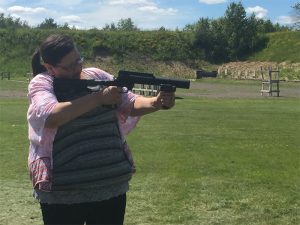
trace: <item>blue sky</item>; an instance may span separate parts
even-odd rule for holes
[[[45,20],[45,18],[52,18],[59,24],[67,23],[80,29],[101,28],[106,24],[117,23],[120,19],[131,18],[136,26],[141,29],[155,29],[163,26],[168,29],[184,28],[185,25],[195,23],[202,17],[214,19],[224,16],[225,11],[232,0],[38,0],[0,0],[0,12],[27,21],[30,26],[36,26]],[[288,25],[294,22],[292,14],[293,10],[291,6],[295,5],[300,0],[241,0],[242,3],[247,13],[255,13],[257,17],[268,19],[275,23],[279,23],[283,25]]]

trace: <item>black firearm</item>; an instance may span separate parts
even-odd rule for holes
[[[118,77],[113,80],[105,80],[107,81],[99,80],[77,79],[73,79],[55,78],[53,82],[54,91],[59,101],[63,101],[67,99],[66,95],[69,96],[69,100],[75,98],[75,96],[78,96],[78,93],[90,93],[99,89],[104,86],[115,86],[125,88],[125,92],[129,90],[132,90],[135,84],[158,85],[160,91],[175,92],[177,88],[181,88],[190,89],[190,80],[175,79],[171,79],[159,77],[154,76],[153,74],[128,71],[119,71]]]

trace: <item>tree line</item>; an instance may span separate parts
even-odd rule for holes
[[[1,49],[19,46],[19,50],[24,46],[29,51],[33,51],[32,46],[36,46],[40,40],[50,33],[57,32],[68,33],[73,36],[78,46],[83,53],[85,57],[93,59],[99,55],[112,55],[117,58],[121,58],[125,56],[138,57],[147,57],[157,60],[177,60],[182,61],[198,59],[209,61],[215,63],[240,60],[244,59],[249,55],[265,47],[268,40],[266,33],[282,31],[290,31],[292,28],[273,23],[269,20],[257,19],[254,14],[248,17],[244,8],[241,2],[237,3],[233,2],[229,4],[223,17],[216,19],[201,18],[195,23],[186,25],[182,30],[171,31],[162,27],[160,29],[149,31],[140,30],[134,23],[131,18],[122,19],[116,23],[106,24],[104,28],[100,29],[95,28],[88,30],[79,30],[74,27],[71,27],[66,23],[62,25],[57,24],[53,18],[46,18],[43,22],[36,27],[30,27],[26,21],[22,21],[0,13],[0,31]],[[299,2],[293,7],[296,13],[299,13]],[[18,37],[19,41],[17,45],[11,43]]]

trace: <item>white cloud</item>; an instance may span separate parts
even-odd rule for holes
[[[96,27],[97,28],[102,28],[107,24],[111,24],[112,22],[116,24],[120,19],[131,18],[134,23],[138,28],[145,29],[154,29],[163,26],[170,28],[174,28],[178,27],[180,15],[177,14],[178,10],[174,8],[161,6],[153,0],[100,0],[98,4],[88,5],[91,9],[85,11],[89,13],[83,13],[75,14],[84,19],[82,26],[88,28]]]
[[[62,0],[58,1],[62,4],[67,5],[76,5],[82,3],[84,4],[85,2],[81,0]],[[54,0],[50,1],[50,2],[54,2],[52,1]]]
[[[291,25],[297,22],[299,23],[300,22],[299,18],[288,16],[281,16],[277,18],[276,22],[283,25]]]
[[[81,26],[87,28],[103,28],[106,24],[117,23],[121,19],[131,18],[134,23],[134,25],[141,29],[156,29],[162,26],[170,29],[175,28],[179,26],[180,15],[173,16],[178,10],[173,9],[158,7],[160,6],[153,7],[147,8],[146,5],[109,5],[106,0],[106,4],[101,4],[91,10],[87,13],[77,14],[84,20]]]
[[[126,11],[128,8],[128,7],[135,8],[140,11],[145,12],[162,15],[174,15],[176,14],[178,10],[177,9],[169,8],[163,8],[159,7],[156,3],[151,0],[108,0],[106,1],[108,5],[115,6],[126,7]]]
[[[60,19],[61,21],[73,24],[74,23],[81,23],[83,22],[81,18],[79,16],[73,15],[69,15],[67,16],[61,16]]]
[[[227,0],[199,0],[199,3],[212,4],[218,4],[227,2]]]
[[[156,4],[151,1],[147,0],[107,0],[107,3],[110,5],[154,5]]]
[[[28,14],[36,13],[40,13],[48,11],[46,9],[41,7],[33,8],[29,7],[17,6],[12,6],[7,9],[8,12],[13,13],[30,13]]]
[[[144,7],[139,7],[138,10],[151,13],[155,14],[164,15],[176,15],[176,14],[178,10],[172,8],[162,9],[164,8],[159,8],[156,6],[142,6]]]
[[[0,13],[5,13],[5,10],[1,8],[0,9]]]
[[[259,6],[254,6],[256,7],[250,7],[246,8],[246,12],[249,14],[250,14],[254,13],[256,17],[261,19],[265,18],[268,12],[268,10]]]
[[[171,29],[182,28],[185,24],[181,23],[183,18],[186,24],[193,18],[197,21],[197,16],[191,15],[191,12],[179,11],[181,6],[176,7],[176,2],[171,0],[171,5],[161,0],[88,0],[45,0],[41,1],[23,0],[16,0],[12,1],[4,0],[0,0],[0,7],[12,15],[28,22],[29,26],[36,26],[41,23],[47,18],[53,18],[58,24],[62,25],[67,22],[69,25],[88,29],[93,27],[102,28],[107,24],[116,23],[121,19],[131,18],[135,25],[141,29],[156,29],[162,26]],[[226,0],[215,0],[212,2],[226,2]],[[197,4],[197,1],[193,2]]]

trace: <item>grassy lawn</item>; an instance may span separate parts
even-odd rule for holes
[[[277,32],[268,34],[267,37],[270,39],[266,48],[250,57],[250,60],[265,61],[273,61],[282,62],[286,61],[295,62],[299,62],[300,58],[299,53],[300,42],[299,44],[300,32],[298,31],[296,32]],[[293,46],[293,48],[289,48],[289,46]],[[285,57],[288,56],[288,59]]]
[[[143,117],[138,125],[128,138],[138,170],[131,181],[127,205],[126,224],[147,225],[182,225],[239,225],[243,224],[270,225],[283,225],[300,224],[299,207],[299,186],[300,106],[298,97],[266,98],[203,98],[184,95],[183,99],[178,99],[176,107],[169,111],[162,111]],[[27,173],[27,159],[28,149],[26,116],[27,100],[23,98],[0,98],[0,201],[0,224],[16,225],[41,224],[41,217],[38,204],[31,196],[31,188]],[[235,82],[236,86],[248,87],[254,84]],[[6,86],[0,80],[0,90],[7,90]],[[24,91],[24,84],[16,87],[17,90]],[[195,93],[202,90],[190,90]]]

